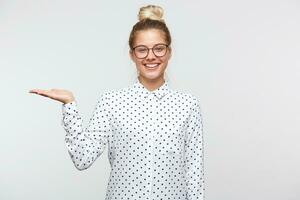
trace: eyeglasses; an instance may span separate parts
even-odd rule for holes
[[[153,53],[156,57],[162,57],[166,54],[167,50],[167,49],[169,45],[159,43],[159,44],[154,45],[152,48],[149,48],[147,46],[143,45],[139,45],[133,48],[132,49],[136,57],[142,59],[147,57],[149,53],[149,50],[151,49]]]

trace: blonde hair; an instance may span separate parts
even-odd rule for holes
[[[155,5],[146,5],[148,6],[141,7],[138,14],[138,20],[139,20],[132,28],[129,38],[129,43],[130,49],[132,49],[134,44],[135,36],[136,38],[136,33],[139,31],[151,29],[155,29],[160,30],[164,33],[165,40],[168,46],[169,45],[171,44],[171,36],[168,28],[163,17],[164,11],[162,7]]]
[[[163,15],[164,12],[162,7],[153,5],[149,5],[147,6],[141,7],[139,11],[138,17],[139,21],[141,21],[148,18],[153,20],[157,20],[163,22],[164,22]]]

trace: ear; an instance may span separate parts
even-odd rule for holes
[[[133,52],[130,48],[129,51],[129,55],[132,61],[134,62],[134,57]]]
[[[173,48],[169,47],[169,60],[172,56],[172,49]]]

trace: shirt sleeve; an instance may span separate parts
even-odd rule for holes
[[[105,104],[103,100],[103,96],[102,94],[98,101],[88,124],[86,128],[83,127],[83,121],[81,116],[78,111],[77,102],[73,101],[62,105],[62,113],[63,117],[61,123],[63,127],[66,132],[65,139],[65,143],[69,154],[75,166],[79,170],[83,170],[89,168],[95,161],[103,152],[107,144],[108,140],[108,134],[110,133],[111,129],[106,111]]]
[[[204,180],[204,159],[203,128],[202,117],[199,100],[198,99],[196,103],[192,108],[189,118],[187,126],[187,139],[185,145],[185,168],[187,195],[187,200],[204,200],[205,198],[204,191],[205,193]]]

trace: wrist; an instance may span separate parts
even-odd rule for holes
[[[67,100],[63,103],[65,104],[70,103],[76,100],[74,99],[71,99]]]

